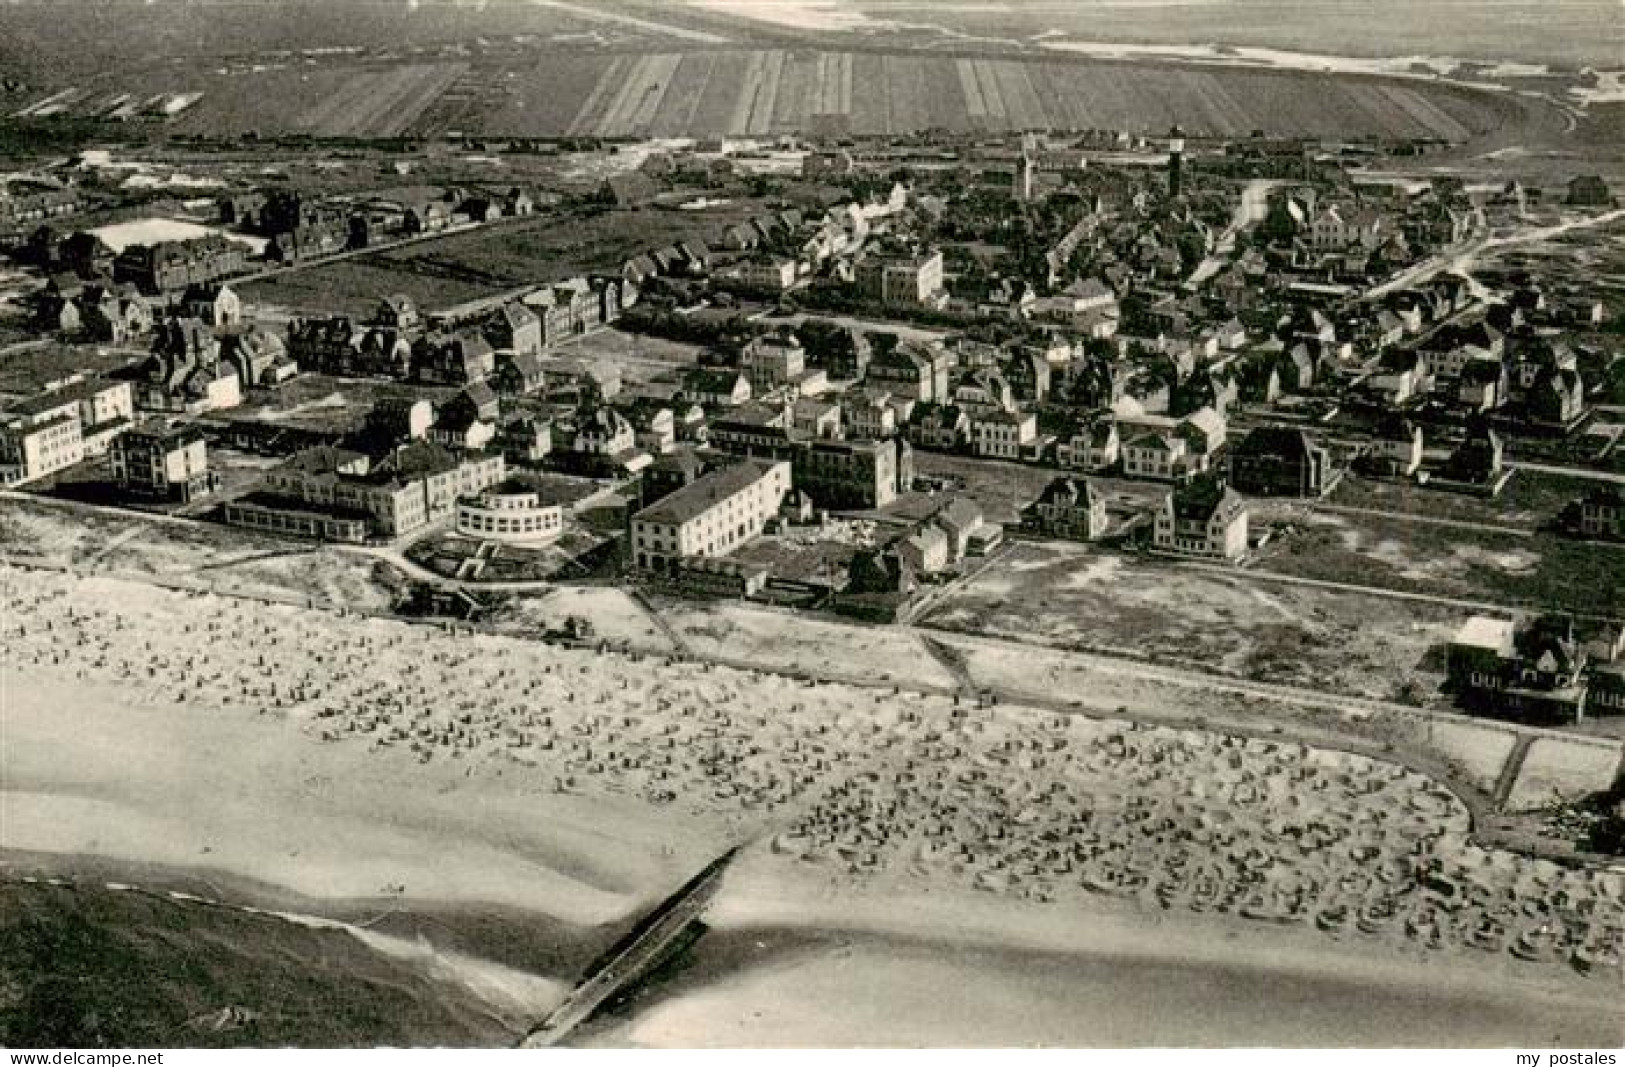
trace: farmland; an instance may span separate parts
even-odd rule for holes
[[[763,136],[809,130],[863,134],[898,134],[938,128],[964,133],[1040,129],[1164,130],[1176,122],[1197,134],[1234,135],[1261,129],[1281,134],[1442,138],[1457,141],[1514,123],[1533,105],[1522,98],[1412,80],[1172,63],[788,49],[686,50],[637,52],[517,50],[485,55],[426,57],[419,61],[350,60],[310,65],[286,61],[182,72],[160,69],[100,78],[66,89],[59,106],[81,116],[105,112],[113,100],[195,99],[167,121],[176,132],[219,135],[294,134],[334,137],[463,134],[553,137]]]

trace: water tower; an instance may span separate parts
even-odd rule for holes
[[[1183,162],[1185,146],[1185,133],[1177,123],[1170,130],[1168,136],[1168,181],[1169,195],[1176,198],[1182,194]]]

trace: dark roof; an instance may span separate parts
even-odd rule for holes
[[[1253,429],[1236,447],[1237,455],[1267,455],[1285,457],[1308,457],[1316,451],[1317,447],[1305,432],[1298,428],[1282,426],[1264,426]]]
[[[777,464],[768,461],[748,460],[705,475],[635,514],[634,520],[679,524],[689,521],[719,503],[741,492],[765,477]]]
[[[1245,509],[1244,501],[1225,484],[1211,479],[1198,479],[1177,488],[1169,495],[1177,518],[1183,520],[1209,521],[1215,517],[1228,518]]]

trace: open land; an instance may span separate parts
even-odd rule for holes
[[[1138,656],[1155,654],[1159,660],[1256,680],[1320,687],[1353,695],[1390,700],[1406,687],[1431,695],[1443,681],[1443,661],[1435,651],[1448,641],[1468,613],[1463,610],[1392,601],[1374,595],[1261,584],[1245,575],[1155,561],[1140,561],[1076,545],[1022,542],[964,585],[954,587],[922,616],[921,625],[964,632],[985,633],[1064,648],[1090,649]]]
[[[722,917],[779,927],[795,912],[817,930],[858,926],[933,943],[945,926],[1006,930],[1005,915],[1105,932],[1099,944],[1145,959],[1113,917],[1157,921],[1160,950],[1197,955],[1216,928],[1248,929],[1256,951],[1330,979],[1342,966],[1290,951],[1294,939],[1339,938],[1339,957],[1423,975],[1440,996],[1495,997],[1480,978],[1559,1003],[1561,1040],[1596,1044],[1613,1025],[1603,1010],[1618,965],[1620,876],[1565,868],[1472,844],[1462,803],[1423,776],[1370,758],[1281,742],[1006,707],[976,708],[924,693],[850,688],[692,662],[639,659],[151,589],[104,577],[81,578],[12,568],[5,573],[7,848],[218,870],[350,906],[369,897],[429,908],[455,902],[534,910],[576,927],[612,923],[724,840],[763,841],[720,899]],[[706,1009],[708,983],[650,1018]],[[1373,1019],[1350,1018],[1340,1040],[1371,1042]],[[1145,1017],[1121,1032],[1152,1040],[1159,1024]],[[908,903],[930,891],[941,911],[923,912]],[[1574,955],[1601,972],[1582,979],[1567,962]],[[750,968],[735,979],[753,988],[763,973]],[[248,655],[210,655],[217,648],[254,648]],[[1089,967],[1087,954],[1055,963]],[[1069,1024],[1066,1040],[1092,1040]]]
[[[1148,62],[840,50],[833,48],[573,54],[562,64],[542,52],[447,62],[287,64],[263,68],[105,76],[75,87],[70,109],[92,114],[120,95],[201,94],[172,120],[179,132],[222,136],[307,134],[328,137],[427,135],[663,137],[770,136],[821,126],[856,135],[911,133],[934,128],[960,133],[1038,128],[1161,131],[1178,122],[1197,135],[1246,135],[1259,128],[1280,135],[1431,137],[1459,140],[1529,120],[1542,104],[1525,97],[1420,80]]]

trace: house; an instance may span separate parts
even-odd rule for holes
[[[1424,454],[1424,433],[1421,426],[1401,416],[1389,414],[1380,420],[1374,431],[1372,442],[1360,465],[1368,472],[1381,476],[1406,478],[1414,476],[1420,469]]]
[[[412,374],[416,380],[429,384],[460,385],[483,381],[494,373],[496,368],[495,350],[480,332],[470,329],[462,329],[450,332],[434,332],[421,337],[412,347]]]
[[[1527,417],[1532,422],[1547,426],[1568,428],[1586,414],[1584,384],[1578,371],[1547,368],[1540,371],[1527,391],[1524,402]]]
[[[929,524],[940,528],[947,537],[949,563],[957,563],[969,556],[983,554],[1002,539],[1002,527],[986,522],[980,505],[969,497],[956,496],[940,507],[929,519]]]
[[[9,402],[0,412],[0,485],[11,486],[42,478],[76,465],[84,459],[105,453],[117,436],[129,428],[134,417],[134,392],[130,382],[91,377],[76,380],[26,399]]]
[[[1517,621],[1476,615],[1467,621],[1449,644],[1446,658],[1448,679],[1461,704],[1482,713],[1542,724],[1574,723],[1583,720],[1587,694],[1586,673],[1588,655],[1584,646],[1574,636],[1573,620],[1555,615]]]
[[[1599,175],[1582,175],[1571,179],[1568,185],[1567,203],[1572,206],[1601,207],[1612,207],[1615,199],[1605,181]]]
[[[791,486],[791,468],[789,462],[752,459],[706,474],[632,515],[628,543],[631,560],[641,571],[670,572],[680,560],[696,557],[714,558],[726,556],[745,542],[761,534],[768,521],[776,517]]]
[[[216,335],[219,345],[219,360],[237,373],[242,390],[275,386],[297,375],[299,366],[288,354],[286,345],[279,336],[256,323],[217,328]]]
[[[578,411],[569,450],[581,455],[613,459],[636,450],[636,433],[630,421],[619,411],[608,405],[600,404]]]
[[[751,396],[762,397],[778,389],[790,387],[796,392],[807,375],[805,350],[794,334],[787,330],[754,337],[741,352],[740,367],[750,381]]]
[[[1444,467],[1444,476],[1449,480],[1477,486],[1497,486],[1503,473],[1504,446],[1500,435],[1481,421],[1469,426],[1466,437],[1450,455]]]
[[[362,435],[365,440],[382,445],[385,449],[406,441],[426,439],[435,423],[436,415],[433,405],[428,399],[404,397],[384,397],[375,401],[365,418]]]
[[[650,203],[661,194],[661,185],[643,172],[630,172],[611,176],[604,181],[600,188],[600,198],[619,208],[639,207]]]
[[[1325,449],[1316,445],[1302,429],[1280,426],[1263,426],[1253,430],[1233,448],[1230,458],[1230,483],[1239,492],[1257,496],[1319,497],[1327,487],[1328,455]]]
[[[1162,551],[1208,558],[1238,560],[1245,555],[1248,545],[1248,511],[1244,500],[1216,478],[1202,477],[1177,487],[1167,494],[1156,516],[1153,531],[1153,545]]]
[[[876,338],[872,340],[870,361],[864,371],[864,384],[869,391],[884,392],[918,401],[947,402],[949,398],[949,370],[951,358],[946,349],[938,343]]]
[[[430,440],[451,449],[472,450],[484,449],[497,435],[498,402],[495,393],[482,381],[470,385],[443,405],[428,435]]]
[[[496,353],[497,369],[491,380],[501,394],[514,397],[528,396],[544,389],[547,383],[546,365],[541,356],[535,353],[517,354],[499,349]]]
[[[949,535],[942,526],[927,523],[895,542],[891,549],[900,565],[898,569],[906,584],[908,577],[935,575],[944,570],[951,563]]]
[[[502,453],[507,463],[516,466],[525,466],[537,463],[546,458],[552,451],[552,423],[547,419],[527,414],[521,414],[506,421],[499,428],[491,446]]]
[[[542,324],[534,311],[518,301],[509,301],[496,310],[486,322],[484,330],[485,337],[492,347],[501,352],[522,356],[539,354],[543,348]]]
[[[998,409],[971,415],[971,442],[974,453],[980,457],[1013,460],[1022,459],[1032,448],[1037,440],[1037,423],[1035,413],[1021,411],[1013,412]]]
[[[1461,367],[1457,380],[1457,402],[1471,412],[1480,413],[1491,411],[1504,405],[1508,399],[1509,383],[1506,367],[1501,359],[1493,357],[1471,359]]]
[[[792,425],[797,433],[810,437],[822,439],[834,439],[842,436],[842,409],[839,404],[803,397],[795,401],[792,406]]]
[[[229,285],[216,282],[191,285],[186,289],[180,302],[180,315],[195,318],[215,327],[235,325],[242,321],[242,309],[240,297]]]
[[[753,391],[750,379],[738,368],[698,367],[685,372],[682,381],[682,395],[693,402],[709,408],[728,408],[741,406],[751,399]]]
[[[1123,442],[1121,448],[1124,476],[1132,478],[1140,478],[1164,481],[1177,481],[1186,476],[1188,447],[1186,441],[1177,434],[1166,431],[1154,431],[1136,435]]]
[[[642,503],[647,504],[655,502],[697,480],[707,469],[706,463],[691,446],[680,446],[672,451],[655,457],[652,463],[640,472]]]
[[[1043,536],[1085,541],[1097,540],[1108,530],[1109,522],[1104,495],[1085,479],[1063,476],[1052,480],[1037,499],[1022,511],[1022,530]]]
[[[736,280],[743,287],[765,293],[781,293],[795,286],[798,275],[798,262],[791,258],[772,255],[761,255],[747,260],[736,268]]]
[[[677,437],[676,415],[670,406],[654,399],[638,398],[621,406],[620,410],[633,427],[635,447],[656,456],[670,452],[676,447]]]
[[[1617,541],[1625,540],[1625,491],[1617,485],[1600,484],[1594,487],[1578,502],[1578,529],[1584,537],[1608,539]]]
[[[820,507],[834,509],[871,509],[885,507],[910,486],[913,479],[913,456],[911,447],[900,439],[856,441],[815,440],[799,442],[791,455],[794,484]]]
[[[971,417],[965,410],[956,406],[920,401],[914,406],[904,430],[907,440],[916,447],[941,451],[955,451],[968,445],[971,433]]]
[[[842,421],[849,436],[855,439],[886,439],[897,434],[899,426],[906,423],[913,406],[895,400],[887,394],[850,392],[842,398]]]
[[[854,283],[859,294],[862,298],[890,306],[914,306],[941,307],[948,298],[944,286],[944,261],[940,249],[921,252],[878,252],[867,255],[858,261],[854,269]]]
[[[242,382],[237,369],[220,361],[220,343],[212,329],[199,320],[175,318],[155,328],[151,357],[143,367],[137,400],[140,407],[155,411],[195,414],[234,407],[242,403]]]
[[[124,490],[160,499],[188,502],[207,496],[218,487],[218,478],[209,468],[206,442],[202,430],[191,426],[176,426],[160,423],[146,423],[131,427],[112,441],[107,454],[113,479]]]

